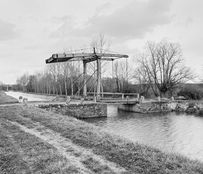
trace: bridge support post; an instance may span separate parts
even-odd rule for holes
[[[83,97],[86,97],[87,95],[87,83],[86,85],[87,82],[87,78],[86,80],[87,76],[87,64],[84,60],[83,62]]]
[[[97,60],[97,100],[101,99],[100,98],[101,88],[101,60],[99,57]]]

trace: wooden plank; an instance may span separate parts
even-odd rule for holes
[[[52,54],[52,56],[50,58],[46,59],[46,63],[53,63],[69,61],[81,61],[91,62],[99,59],[108,61],[112,61],[117,58],[128,58],[128,55],[120,54],[101,53],[67,53],[60,53],[58,54]]]
[[[46,64],[51,63],[64,62],[69,60],[73,58],[56,58],[50,57],[50,58],[45,60]]]
[[[55,54],[52,54],[52,57],[55,58],[71,58],[82,57],[80,58],[85,57],[92,57],[96,56],[101,57],[109,57],[113,58],[111,57],[124,58],[128,58],[128,55],[123,54],[119,54],[103,53],[59,53]]]
[[[48,63],[46,64],[51,63],[63,62],[70,61],[86,61],[88,64],[88,62],[97,61],[95,60],[100,59],[98,58],[93,57],[81,58],[72,58],[74,57],[70,58],[72,57],[68,58],[54,58],[50,57],[49,59],[46,59],[46,63]],[[101,58],[100,57],[101,61],[112,61],[115,59],[113,58]]]
[[[82,57],[80,58],[85,57],[90,57],[94,56],[94,53],[66,53],[68,54],[64,53],[59,53],[55,54],[52,54],[52,57],[55,58],[71,58]]]
[[[102,57],[113,57],[117,58],[115,57],[120,58],[128,58],[128,55],[121,54],[117,54],[103,53],[96,53],[97,56]]]
[[[107,92],[103,92],[104,95],[125,95],[132,96],[136,96],[139,94],[137,93],[115,93]],[[87,92],[87,94],[94,94],[94,92]]]

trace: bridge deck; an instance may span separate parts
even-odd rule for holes
[[[129,100],[123,99],[109,99],[105,100],[107,99],[103,99],[98,102],[107,103],[111,103],[126,104],[135,104],[139,102],[135,99],[127,99]]]

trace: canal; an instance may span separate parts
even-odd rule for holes
[[[86,121],[102,128],[106,131],[120,136],[135,142],[154,147],[166,152],[178,153],[188,157],[192,159],[195,159],[203,161],[203,117],[198,117],[191,115],[171,113],[165,114],[141,114],[128,112],[118,111],[116,105],[108,105],[108,118],[84,119]]]

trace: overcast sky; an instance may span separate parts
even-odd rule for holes
[[[69,49],[75,49],[88,47],[92,39],[100,33],[104,34],[111,43],[111,50],[121,53],[129,54],[131,61],[135,58],[134,54],[138,51],[142,50],[147,41],[158,41],[165,39],[174,42],[179,42],[182,48],[186,65],[191,67],[194,72],[200,76],[203,74],[203,0],[107,0],[0,0],[0,81],[7,83],[15,83],[17,78],[26,72],[30,74],[35,72],[42,71],[45,66],[45,59],[51,56],[52,53],[58,52],[62,52]]]

